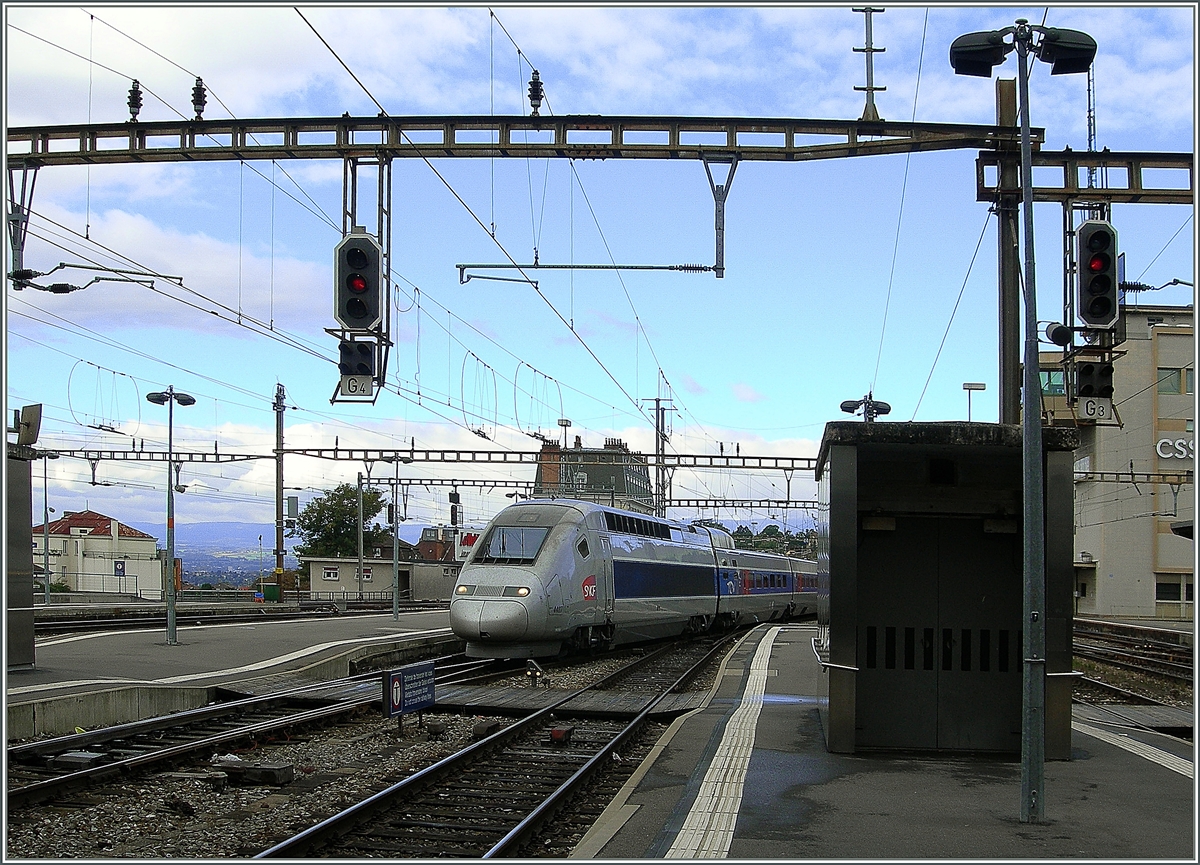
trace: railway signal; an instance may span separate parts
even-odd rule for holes
[[[339,343],[339,372],[345,376],[368,376],[373,378],[375,374],[375,365],[376,343],[372,341],[354,341],[344,340]]]
[[[1106,360],[1086,360],[1078,364],[1076,368],[1076,395],[1080,398],[1095,397],[1105,399],[1111,398],[1114,392],[1113,383],[1113,364]]]
[[[1087,327],[1094,329],[1111,329],[1115,327],[1119,315],[1118,298],[1119,281],[1117,271],[1118,252],[1116,231],[1109,222],[1098,220],[1088,220],[1081,224],[1076,231],[1077,283],[1077,313]]]
[[[335,247],[334,278],[334,319],[345,328],[360,331],[373,329],[382,322],[383,294],[382,250],[379,243],[361,229],[357,228]]]

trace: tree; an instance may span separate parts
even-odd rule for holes
[[[302,541],[293,549],[298,557],[358,556],[358,486],[344,483],[309,502],[298,514],[295,526],[289,533],[289,537],[298,537]],[[385,508],[383,491],[369,487],[363,487],[363,548],[382,544],[386,534],[385,529],[370,522]]]

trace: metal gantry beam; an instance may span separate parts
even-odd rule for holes
[[[1034,151],[1031,156],[1033,168],[1058,168],[1063,181],[1057,186],[1033,185],[1032,200],[1060,202],[1085,201],[1120,203],[1192,204],[1194,199],[1194,153],[1086,151]],[[976,162],[977,200],[992,202],[1003,196],[1021,195],[1019,179],[1013,177],[1001,188],[999,167],[1002,161],[1011,158],[997,153],[980,153]],[[1120,171],[1124,171],[1125,185],[1117,187],[1090,187],[1080,184],[1080,173],[1091,168],[1107,168],[1109,180],[1116,179]],[[1169,170],[1177,182],[1168,186],[1148,183],[1147,169]],[[1008,182],[1018,183],[1014,188]]]
[[[1187,470],[1180,472],[1144,472],[1122,471],[1103,471],[1075,472],[1074,477],[1075,482],[1130,483],[1164,484],[1179,485],[1190,484],[1194,482],[1193,471]]]
[[[56,449],[56,453],[66,457],[72,457],[94,461],[105,460],[162,462],[168,460],[167,451],[125,450],[96,450],[90,449],[68,450]],[[176,450],[171,453],[171,458],[174,462],[227,463],[263,459],[275,460],[275,454],[253,454],[186,452]]]
[[[326,459],[374,462],[427,462],[450,463],[520,464],[537,463],[543,455],[541,451],[511,451],[428,449],[297,448],[283,450],[287,454]],[[690,454],[663,454],[662,465],[669,468],[749,469],[795,471],[814,471],[816,459],[812,457]],[[614,457],[587,459],[571,459],[571,465],[609,465],[626,463],[653,466],[659,464],[654,454],[629,454],[626,459],[615,458],[621,455],[614,451]]]
[[[712,507],[720,507],[785,510],[790,508],[815,510],[818,506],[818,502],[813,500],[741,499],[708,498],[710,499],[666,499],[666,507],[693,509]]]
[[[542,451],[510,451],[431,449],[283,448],[282,454],[344,461],[369,462],[480,464],[537,464]],[[815,471],[815,458],[807,457],[741,455],[737,456],[664,454],[660,463],[667,468],[727,469],[802,471]],[[63,456],[92,460],[167,461],[167,452],[140,450],[55,449]],[[218,453],[173,451],[173,458],[177,462],[225,463],[261,459],[275,459],[275,454]],[[630,454],[628,459],[600,458],[571,461],[572,465],[659,464],[654,454]],[[430,479],[413,483],[443,483]]]
[[[1017,141],[1016,129],[974,124],[769,118],[605,116],[566,115],[555,117],[497,116],[433,116],[125,122],[19,127],[8,128],[6,154],[9,167],[166,162],[319,159],[430,158],[716,159],[795,161],[969,148],[986,150]],[[1044,129],[1033,130],[1036,144],[1043,142]]]

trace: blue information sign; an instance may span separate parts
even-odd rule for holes
[[[428,661],[408,665],[397,670],[384,672],[383,681],[383,707],[388,718],[432,707],[435,701],[434,662]]]

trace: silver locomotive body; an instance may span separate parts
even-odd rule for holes
[[[811,564],[781,556],[736,550],[728,533],[572,500],[532,500],[506,507],[490,522],[460,573],[450,605],[451,628],[466,641],[469,657],[531,658],[558,654],[565,647],[596,648],[695,631],[751,619],[761,621],[784,616],[812,605],[800,602],[801,568]]]

